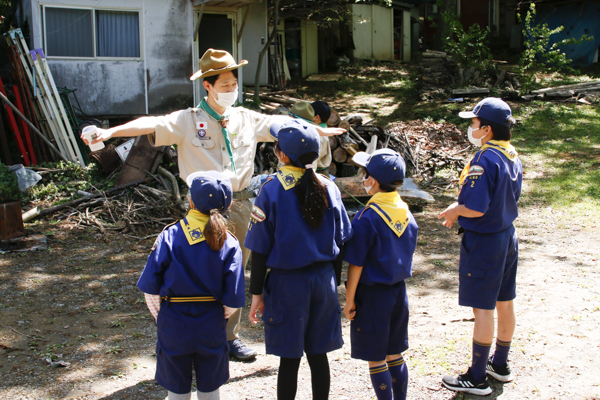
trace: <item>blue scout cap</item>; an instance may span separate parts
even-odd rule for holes
[[[507,127],[511,126],[512,113],[509,105],[501,99],[490,97],[491,98],[486,98],[479,102],[472,111],[460,112],[458,117],[465,118],[483,118]]]
[[[273,123],[270,129],[271,135],[279,141],[279,145],[282,151],[293,161],[300,163],[299,159],[302,155],[313,152],[315,156],[311,162],[315,160],[318,156],[320,145],[320,138],[318,133],[313,124],[302,120],[295,119],[287,121],[282,124]]]
[[[190,188],[190,192],[192,200],[196,209],[202,213],[208,215],[212,209],[225,210],[229,208],[233,197],[233,193],[230,179],[220,172],[214,171],[200,171],[192,174],[187,177],[186,182]]]
[[[398,180],[404,180],[406,167],[403,159],[400,154],[390,149],[385,148],[377,150],[371,154],[364,152],[359,152],[354,155],[352,159],[353,162],[365,168],[369,174],[373,176],[380,184],[388,185]]]

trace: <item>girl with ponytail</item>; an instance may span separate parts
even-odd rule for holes
[[[219,387],[229,379],[229,353],[226,334],[226,318],[245,303],[244,275],[240,245],[236,238],[227,231],[227,224],[222,214],[230,207],[233,193],[231,183],[226,176],[215,171],[193,173],[186,181],[190,187],[190,210],[185,218],[165,228],[156,241],[138,283],[138,288],[145,293],[146,300],[157,326],[157,360],[156,381],[168,390],[168,400],[187,400],[191,399],[192,370],[196,371],[197,394],[198,400],[219,400]]]
[[[342,347],[340,308],[337,295],[338,276],[335,269],[341,270],[343,244],[352,236],[351,224],[341,200],[341,194],[334,183],[315,172],[312,165],[319,153],[319,136],[313,125],[294,119],[281,126],[271,126],[271,134],[278,140],[275,151],[283,166],[264,183],[255,201],[245,244],[252,252],[250,292],[253,296],[249,319],[256,325],[260,313],[265,324],[265,336],[266,352],[281,357],[278,377],[277,400],[290,400],[296,397],[298,369],[302,355],[306,353],[311,370],[313,399],[323,400],[328,398],[330,377],[327,353]],[[267,268],[271,271],[265,280]]]

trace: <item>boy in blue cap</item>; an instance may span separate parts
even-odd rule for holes
[[[228,232],[226,222],[221,214],[230,207],[233,193],[230,180],[223,174],[215,171],[193,173],[187,180],[191,194],[190,204],[191,210],[185,218],[167,227],[158,237],[137,285],[145,294],[149,308],[156,321],[158,338],[156,349],[157,362],[156,381],[168,390],[168,400],[189,400],[191,396],[192,370],[196,372],[197,394],[198,400],[219,400],[219,387],[229,379],[229,352],[226,334],[226,317],[245,304],[244,275],[240,245],[236,238]]]
[[[351,357],[368,361],[371,380],[378,400],[405,400],[407,391],[408,371],[401,353],[408,349],[408,335],[407,330],[409,314],[406,288],[404,280],[412,276],[412,258],[416,247],[418,227],[406,203],[402,201],[397,190],[402,184],[405,177],[405,162],[398,153],[389,149],[379,149],[371,155],[363,152],[355,154],[352,160],[365,169],[363,184],[367,193],[372,196],[366,206],[356,214],[352,222],[354,236],[347,244],[344,259],[349,263],[346,298],[344,312],[351,321]]]
[[[333,182],[315,172],[312,164],[319,153],[319,135],[311,123],[295,120],[270,129],[277,141],[274,153],[284,165],[264,183],[256,199],[245,244],[252,252],[252,260],[250,290],[253,296],[249,319],[256,325],[259,311],[265,324],[266,353],[280,356],[277,390],[278,400],[292,400],[296,397],[298,370],[301,358],[306,352],[311,371],[313,399],[324,400],[329,397],[330,377],[327,353],[342,347],[340,308],[337,292],[336,265],[341,268],[343,244],[352,236],[351,225],[342,201],[340,191]],[[271,270],[265,282],[266,267]]]
[[[510,128],[514,120],[509,106],[499,98],[486,98],[477,104],[473,111],[459,113],[459,117],[472,119],[468,132],[469,141],[480,149],[461,173],[458,201],[441,213],[439,218],[444,218],[443,225],[450,228],[457,219],[464,232],[460,252],[459,275],[459,305],[473,308],[475,319],[473,338],[472,364],[467,373],[456,376],[445,376],[442,381],[443,385],[452,390],[481,395],[491,394],[492,390],[487,381],[486,374],[506,383],[513,379],[507,360],[508,354],[515,328],[515,317],[513,301],[516,296],[516,278],[518,258],[518,238],[512,222],[518,217],[517,202],[521,194],[522,176],[522,165],[515,148],[510,144],[511,134]],[[493,357],[488,360],[494,335],[494,310],[498,313],[497,341]]]

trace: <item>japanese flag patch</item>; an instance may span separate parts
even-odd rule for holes
[[[254,221],[259,222],[263,222],[265,219],[265,215],[263,211],[258,207],[255,205],[254,205],[252,210],[251,217]]]
[[[483,175],[484,171],[484,168],[480,166],[476,165],[474,165],[470,167],[470,168],[467,175],[468,177],[473,176],[479,176]]]
[[[203,121],[200,121],[196,122],[196,129],[198,130],[203,129],[201,130],[206,130],[207,128],[207,122]]]

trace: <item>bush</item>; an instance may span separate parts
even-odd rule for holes
[[[0,164],[0,202],[16,201],[21,199],[21,193],[18,186],[18,181],[16,175],[10,172],[7,166],[3,164]]]

